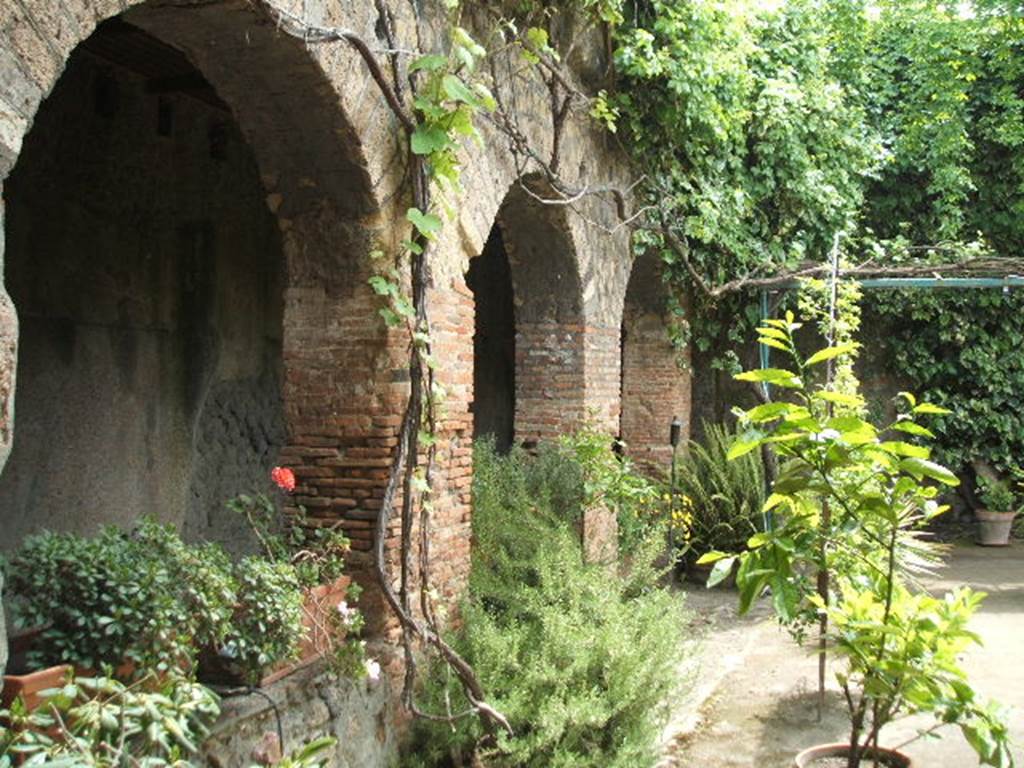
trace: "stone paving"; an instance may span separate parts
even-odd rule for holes
[[[701,652],[690,664],[697,685],[688,699],[680,704],[666,733],[665,756],[659,768],[788,768],[798,750],[817,743],[846,740],[845,710],[830,671],[830,688],[824,717],[818,722],[816,707],[817,660],[814,655],[799,648],[776,625],[761,605],[756,616],[739,619],[735,613],[735,593],[686,586],[689,602],[696,614],[695,627],[705,633]],[[940,591],[966,584],[989,594],[971,627],[984,639],[984,646],[971,649],[964,662],[973,684],[982,699],[994,698],[1008,708],[1007,719],[1015,742],[1014,755],[1018,765],[1024,765],[1024,545],[1018,543],[1006,549],[987,549],[967,544],[955,546],[947,564],[930,585]],[[977,758],[956,727],[945,727],[941,739],[917,740],[903,749],[914,759],[915,768],[965,768],[978,765]],[[898,745],[911,738],[931,721],[920,716],[893,723],[883,733],[883,744]]]

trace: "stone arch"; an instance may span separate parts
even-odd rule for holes
[[[260,198],[277,231],[265,234],[276,239],[284,268],[278,298],[282,318],[279,345],[279,403],[283,425],[277,460],[294,467],[301,483],[296,497],[317,519],[343,519],[357,549],[369,551],[374,490],[390,452],[394,392],[376,385],[382,377],[393,380],[386,364],[389,339],[373,316],[376,305],[366,284],[369,244],[379,226],[379,215],[356,132],[344,113],[334,86],[302,42],[284,36],[249,3],[228,1],[207,4],[107,2],[34,4],[32,15],[11,9],[0,57],[13,74],[0,93],[0,178],[7,179],[43,98],[52,93],[75,46],[89,40],[99,20],[106,47],[96,54],[115,67],[134,66],[152,106],[153,131],[167,118],[160,97],[197,89],[219,102],[226,126],[211,123],[208,136],[211,153],[234,129],[252,152]],[[7,354],[0,364],[0,445],[4,461],[14,433],[13,410],[17,316],[6,292],[0,292],[0,350]],[[200,395],[204,405],[218,408],[211,421],[230,417],[236,393],[205,388]],[[199,220],[182,234],[201,260],[210,235]],[[159,41],[168,51],[130,49],[142,34]],[[193,421],[193,439],[201,442],[205,418],[200,409]],[[173,71],[169,50],[178,55],[192,71]]]
[[[621,400],[620,434],[629,456],[646,470],[659,474],[669,467],[672,451],[669,441],[669,430],[673,419],[678,417],[683,424],[682,443],[686,440],[689,433],[690,399],[690,373],[679,365],[682,353],[672,343],[668,330],[671,321],[670,292],[663,278],[660,260],[656,254],[645,253],[635,259],[626,288],[621,327]]]
[[[539,194],[543,188],[535,179],[513,184],[500,206],[482,254],[471,260],[466,282],[475,296],[473,409],[476,435],[498,431],[498,447],[506,447],[514,441],[531,447],[541,440],[552,439],[573,429],[585,418],[585,323],[583,313],[583,295],[575,246],[564,208],[542,204],[529,191]]]

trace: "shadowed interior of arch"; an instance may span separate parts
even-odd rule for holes
[[[495,225],[480,256],[472,259],[466,277],[467,286],[473,291],[475,303],[473,378],[474,397],[472,407],[474,422],[474,440],[485,436],[493,439],[496,448],[502,452],[509,450],[514,440],[515,400],[515,315],[511,271],[500,227]]]
[[[226,498],[265,485],[267,472],[286,437],[280,392],[284,271],[279,228],[267,207],[256,162],[228,108],[200,72],[179,51],[116,17],[102,25],[70,55],[65,72],[41,107],[6,186],[7,230],[6,284],[19,312],[20,335],[13,451],[0,479],[1,548],[15,547],[27,533],[44,528],[90,532],[100,523],[128,524],[147,512],[178,525],[189,538],[214,538],[237,550],[248,549],[243,527],[222,508]]]

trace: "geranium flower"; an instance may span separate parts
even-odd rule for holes
[[[271,472],[271,479],[283,490],[290,493],[296,488],[296,479],[292,469],[281,467],[274,467]]]

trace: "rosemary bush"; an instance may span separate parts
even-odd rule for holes
[[[473,570],[463,627],[455,642],[478,674],[492,704],[509,718],[516,736],[499,736],[497,744],[483,745],[481,727],[476,719],[463,719],[455,729],[422,724],[415,750],[417,765],[443,765],[454,758],[466,764],[473,755],[492,766],[630,768],[651,762],[665,707],[679,685],[676,669],[686,646],[679,641],[686,616],[677,596],[655,586],[657,572],[651,564],[662,544],[658,539],[638,548],[630,575],[619,576],[602,567],[583,564],[577,533],[549,503],[562,496],[561,477],[548,474],[544,488],[529,488],[536,460],[520,451],[502,459],[487,445],[475,453]],[[435,711],[467,707],[460,690],[438,670],[428,688],[427,699]]]

